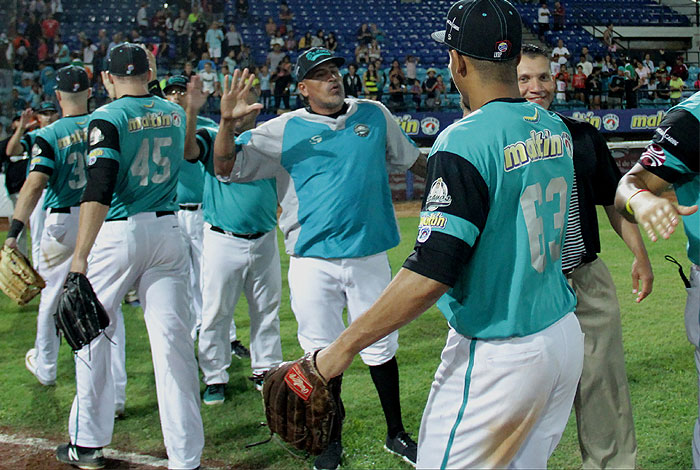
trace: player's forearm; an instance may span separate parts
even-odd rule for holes
[[[627,173],[623,176],[618,185],[614,204],[617,211],[625,217],[629,222],[636,222],[634,215],[629,212],[627,208],[628,202],[631,210],[633,205],[646,198],[656,198],[668,185],[668,183],[645,170],[641,165],[637,164]]]
[[[342,373],[350,364],[354,356],[365,348],[418,317],[437,301],[450,287],[406,269],[401,269],[373,306],[355,321],[328,347],[319,353],[317,357],[317,365],[324,378],[329,379]]]
[[[12,218],[26,224],[40,197],[48,179],[46,175],[36,172],[31,172],[25,181],[20,191],[15,207]]]
[[[24,149],[21,143],[21,139],[24,133],[25,129],[23,126],[18,126],[8,142],[5,151],[7,156],[14,156],[22,154]]]
[[[636,223],[631,222],[627,220],[616,210],[614,206],[605,206],[605,210],[612,227],[618,235],[625,243],[638,260],[648,262],[648,254],[641,235],[639,228]]]
[[[236,119],[221,119],[220,124],[219,131],[215,140],[214,147],[214,166],[216,174],[222,176],[229,176],[230,175],[236,160],[235,135]]]
[[[109,206],[93,201],[83,202],[80,207],[79,226],[78,233],[71,269],[72,272],[79,272],[85,274],[87,269],[87,259],[109,209]]]

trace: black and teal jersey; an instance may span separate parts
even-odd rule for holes
[[[436,304],[453,328],[464,336],[483,339],[492,339],[525,336],[543,330],[574,310],[576,298],[562,273],[560,253],[565,232],[573,178],[572,141],[565,124],[553,113],[525,100],[493,100],[446,129],[437,139],[428,158],[428,175],[415,250],[403,267],[452,287]]]
[[[79,205],[81,195],[86,182],[86,168],[87,138],[89,115],[82,115],[61,118],[48,126],[38,130],[33,134],[29,172],[36,171],[49,175],[43,209],[69,207]]]
[[[277,197],[276,182],[274,178],[263,179],[245,183],[226,183],[219,181],[214,170],[213,147],[218,129],[210,126],[200,127],[197,133],[197,140],[200,151],[198,166],[204,165],[203,215],[204,221],[212,225],[234,233],[243,234],[265,233],[273,229],[277,222]],[[185,163],[186,166],[194,166],[194,163]]]
[[[126,217],[142,212],[176,210],[176,188],[183,156],[185,128],[185,114],[181,107],[158,97],[147,95],[143,96],[124,96],[97,109],[91,116],[89,128],[88,178],[92,177],[93,169],[108,168],[114,184],[114,188],[107,219]]]
[[[204,173],[203,166],[198,164],[182,164],[177,187],[177,200],[178,204],[201,204],[203,191],[204,179]],[[197,116],[197,129],[204,127],[208,127],[214,129],[218,129],[218,124],[214,121],[205,117]]]
[[[696,92],[691,97],[670,109],[655,132],[652,141],[642,155],[639,162],[645,169],[668,182],[673,184],[678,201],[681,205],[690,206],[700,204],[700,92]],[[688,238],[687,254],[690,260],[696,265],[700,265],[700,211],[688,216],[683,216],[684,227]]]

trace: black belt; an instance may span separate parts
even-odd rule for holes
[[[170,215],[175,215],[175,211],[156,211],[155,213],[157,218]],[[115,221],[124,221],[128,219],[128,217],[117,217],[119,218],[115,218],[107,219],[106,222]]]
[[[265,234],[260,232],[251,234],[240,234],[228,231],[216,226],[211,226],[210,229],[215,232],[235,237],[244,239],[251,240],[257,239],[261,237]]]
[[[191,211],[196,211],[200,209],[201,205],[202,204],[182,204],[178,206],[180,210]]]
[[[62,208],[50,208],[50,213],[61,213],[66,214],[71,213],[71,207],[64,207]]]

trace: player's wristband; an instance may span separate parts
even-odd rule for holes
[[[651,192],[647,189],[639,189],[629,197],[626,202],[625,206],[626,210],[630,215],[634,215],[634,212],[631,207],[630,204],[631,199],[635,196],[642,192]]]
[[[9,229],[7,234],[7,238],[17,238],[24,228],[25,224],[21,221],[13,218]]]

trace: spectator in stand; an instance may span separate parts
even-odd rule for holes
[[[360,27],[357,34],[357,40],[358,44],[369,45],[373,38],[373,36],[367,24],[363,23]]]
[[[122,42],[123,42],[123,36],[121,32],[116,32],[118,33],[113,34],[112,39],[108,46],[108,51],[112,49],[114,47]]]
[[[278,66],[282,61],[286,54],[281,50],[281,46],[279,44],[275,44],[272,49],[267,55],[267,64],[271,70],[277,70]]]
[[[152,31],[156,32],[163,31],[167,31],[166,22],[167,17],[164,9],[158,9],[151,20]]]
[[[37,58],[40,63],[48,61],[49,55],[49,49],[45,39],[42,36],[39,40],[39,44],[37,47]]]
[[[87,70],[89,70],[89,74],[94,74],[94,63],[95,55],[98,49],[92,42],[89,38],[86,38],[81,41],[82,45],[83,67]]]
[[[663,60],[662,59],[659,63],[659,68],[658,66],[657,71],[661,71],[666,74],[670,73],[671,69],[667,64],[667,62]]]
[[[571,78],[566,65],[562,64],[560,67],[559,72],[554,76],[555,81],[556,91],[555,99],[558,101],[563,103],[567,101],[567,91],[570,86],[571,82]]]
[[[617,51],[617,44],[614,38],[614,34],[613,23],[608,23],[607,27],[603,34],[603,41],[607,48],[609,52],[613,53]]]
[[[593,58],[589,51],[589,49],[587,46],[583,46],[580,54],[581,56],[585,56],[587,61],[590,62],[594,61],[593,60]]]
[[[655,74],[651,74],[647,85],[647,92],[645,98],[649,100],[653,100],[657,98],[656,92],[657,88],[657,80]]]
[[[293,21],[294,16],[286,1],[283,0],[280,4],[279,13],[279,18],[282,22],[289,23]]]
[[[149,26],[147,7],[147,2],[142,2],[136,16],[136,21],[138,26],[141,31],[141,34],[146,34],[148,30]]]
[[[608,94],[608,106],[612,109],[618,109],[622,108],[622,102],[625,92],[625,68],[620,65],[617,69],[617,74],[611,78]]]
[[[204,69],[198,73],[202,83],[202,91],[210,96],[207,99],[206,112],[210,113],[215,110],[214,104],[215,98],[219,93],[220,87],[216,71],[214,70],[210,61],[209,61],[204,64]]]
[[[675,63],[672,67],[671,72],[672,77],[674,75],[684,81],[688,79],[689,73],[688,66],[684,63],[684,59],[682,55],[680,55],[675,58]]]
[[[213,21],[210,26],[206,34],[205,41],[207,45],[210,57],[217,66],[222,54],[222,44],[224,40],[224,35],[217,21]]]
[[[412,81],[417,79],[417,66],[420,60],[419,58],[411,55],[407,55],[404,65],[406,69],[406,75],[405,73],[406,79],[410,81],[408,83],[412,84]]]
[[[376,39],[373,39],[368,47],[368,52],[369,60],[373,62],[376,60],[381,60],[382,56],[381,50],[381,46],[379,44]]]
[[[671,80],[669,81],[670,95],[671,104],[675,106],[680,103],[682,97],[682,93],[685,87],[684,81],[677,73],[672,70],[671,75]]]
[[[259,71],[256,75],[260,82],[260,101],[263,105],[262,113],[270,112],[272,92],[271,91],[271,81],[272,75],[267,65],[262,65]]]
[[[290,52],[294,52],[297,50],[298,46],[297,41],[295,37],[295,33],[293,30],[289,30],[285,38],[284,44],[284,48],[285,50]]]
[[[157,60],[158,66],[162,66],[169,70],[170,66],[170,43],[168,40],[166,31],[160,30],[158,33],[158,43],[156,46],[156,50],[154,54]]]
[[[627,109],[632,109],[637,108],[637,92],[640,87],[639,80],[635,77],[633,77],[627,69],[624,72],[625,77],[624,81],[625,107]]]
[[[379,77],[375,67],[374,63],[370,62],[367,66],[367,69],[363,76],[363,92],[367,99],[373,100],[377,100],[379,89]]]
[[[355,49],[355,62],[361,65],[367,65],[369,57],[369,53],[368,46],[363,43],[359,43]]]
[[[429,68],[427,71],[427,76],[426,80],[422,83],[423,92],[425,96],[425,103],[426,107],[430,110],[435,110],[436,106],[436,100],[437,96],[436,89],[437,85],[436,70],[433,68]]]
[[[654,62],[652,61],[650,53],[645,53],[644,59],[642,62],[645,67],[649,70],[650,74],[654,73],[655,71]]]
[[[552,51],[552,56],[557,55],[559,64],[566,64],[570,57],[570,53],[568,49],[564,44],[564,42],[562,39],[558,39],[557,45]]]
[[[196,75],[192,62],[189,61],[185,61],[184,68],[182,75],[186,77],[189,81],[193,75]]]
[[[587,77],[591,74],[593,67],[593,65],[589,60],[583,52],[580,56],[580,60],[579,61],[576,65],[576,70],[580,66],[582,70],[586,77]]]
[[[553,18],[553,29],[556,31],[560,31],[564,29],[565,25],[565,18],[566,14],[564,6],[559,1],[555,1],[554,5]]]
[[[604,63],[603,68],[603,72],[607,73],[611,76],[615,74],[617,69],[617,67],[614,60],[610,54],[606,54],[606,55],[603,61]]]
[[[274,34],[271,38],[269,44],[269,48],[273,48],[275,44],[280,46],[280,48],[284,48],[285,41],[282,37],[281,33],[278,31],[274,33]]]
[[[36,109],[40,104],[42,100],[42,95],[40,85],[35,82],[31,82],[31,90],[29,94],[27,102],[29,107]]]
[[[190,48],[190,57],[198,61],[206,53],[208,60],[208,52],[207,47],[202,37],[196,37],[195,39],[193,34],[193,39],[194,39],[193,43]]]
[[[233,50],[234,54],[238,54],[243,43],[243,39],[241,35],[237,30],[236,25],[232,23],[229,27],[227,34],[226,32],[226,37],[227,55],[229,50]],[[231,70],[235,70],[232,67]]]
[[[421,112],[421,101],[422,89],[420,81],[417,79],[413,79],[412,84],[408,92],[412,95],[412,100],[417,112]]]
[[[380,45],[384,42],[384,32],[380,29],[378,27],[375,23],[370,23],[369,26],[370,33],[371,33],[374,40],[375,38]]]
[[[601,109],[601,94],[602,90],[601,71],[601,67],[594,67],[592,73],[586,78],[586,92],[588,97],[588,101],[590,109],[597,110]]]
[[[556,77],[556,75],[560,72],[561,66],[564,65],[560,63],[560,58],[558,54],[553,54],[550,60],[550,69],[551,75]]]
[[[586,102],[586,80],[587,74],[583,71],[583,67],[580,63],[576,67],[576,72],[571,80],[571,85],[574,90],[574,99],[579,101]]]
[[[228,55],[224,58],[224,62],[227,67],[231,70],[235,70],[236,66],[237,66],[236,55],[236,51],[232,48],[228,50]]]
[[[546,3],[543,1],[537,11],[538,19],[537,18],[538,28],[538,32],[540,40],[543,41],[545,40],[544,34],[549,30],[550,15],[550,11]]]
[[[642,88],[646,87],[648,84],[648,79],[651,72],[648,67],[645,66],[642,62],[635,58],[633,60],[633,64],[635,68],[635,72],[636,76],[639,80]]]
[[[274,85],[273,88],[273,93],[275,100],[275,110],[279,113],[281,109],[288,110],[290,109],[290,90],[293,80],[291,74],[291,64],[288,57],[286,57],[286,62],[281,63],[277,68],[276,74],[273,78]],[[281,108],[282,104],[284,104],[284,108]]]
[[[187,19],[187,13],[185,9],[181,7],[178,18],[173,23],[173,30],[175,34],[176,46],[176,53],[178,57],[187,57],[189,51],[190,37],[192,30],[192,24]]]
[[[312,37],[311,44],[312,47],[323,47],[325,43],[326,38],[323,30],[319,29],[314,37]]]
[[[238,67],[242,69],[248,68],[250,69],[253,64],[252,59],[250,55],[250,47],[244,44],[241,48],[241,52],[237,56]]]
[[[405,110],[405,102],[404,98],[405,92],[405,87],[399,78],[398,74],[390,75],[389,95],[388,106],[389,110],[393,113]]]
[[[394,76],[398,77],[399,81],[402,85],[406,83],[406,78],[398,60],[394,59],[391,64],[389,72],[389,77],[390,83]]]
[[[346,97],[354,97],[356,98],[360,96],[362,89],[362,82],[359,76],[356,74],[357,70],[357,66],[354,62],[348,65],[348,73],[344,75],[343,80],[343,84]]]
[[[658,75],[659,79],[658,80],[657,89],[656,93],[657,99],[666,100],[670,100],[670,88],[667,76],[664,72]]]
[[[330,31],[326,39],[325,46],[328,50],[332,51],[336,51],[338,44],[335,33]]]
[[[273,36],[275,32],[279,29],[277,25],[272,17],[268,17],[268,19],[265,25],[265,31],[268,36]]]
[[[696,80],[693,84],[693,87],[695,91],[700,91],[700,73],[697,74]]]
[[[51,65],[47,64],[40,64],[39,69],[39,81],[42,87],[43,94],[48,97],[52,96],[54,92],[56,85],[56,80],[55,69]]]
[[[236,0],[236,6],[237,16],[242,17],[247,17],[249,8],[249,5],[248,0]]]
[[[55,19],[59,21],[61,20],[63,13],[63,8],[61,0],[51,0],[50,5],[50,10]]]
[[[27,101],[20,97],[17,87],[13,87],[11,91],[11,99],[13,110],[16,112],[20,112],[24,110],[28,106]]]
[[[56,64],[59,68],[63,66],[68,65],[71,59],[70,56],[70,51],[67,45],[63,43],[61,36],[57,36],[56,41],[55,47],[56,51],[55,58]]]
[[[312,36],[310,31],[307,31],[303,37],[300,40],[298,44],[298,48],[300,52],[307,49],[311,48]]]
[[[443,98],[446,93],[446,86],[444,82],[444,79],[442,75],[437,75],[437,81],[435,89],[436,96],[435,103],[435,109],[437,110],[441,108],[443,102]]]
[[[378,84],[378,91],[376,100],[381,102],[384,93],[384,89],[389,87],[389,80],[387,74],[384,72],[381,59],[370,60],[374,64],[378,79],[377,86]]]
[[[206,65],[209,64],[214,71],[216,68],[216,64],[211,60],[207,51],[205,51],[200,55],[200,59],[198,62],[197,66],[197,70],[200,71],[204,70]]]

